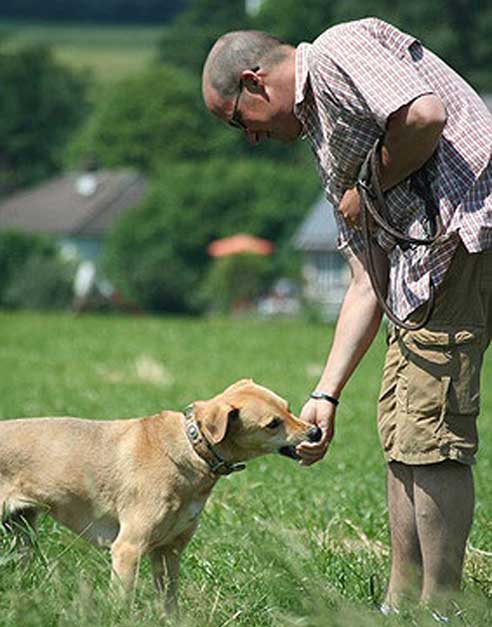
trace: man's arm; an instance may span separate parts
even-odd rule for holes
[[[337,324],[333,342],[327,362],[316,389],[335,397],[339,396],[343,388],[374,339],[380,324],[382,313],[363,262],[360,258],[354,256],[349,259],[352,278],[343,302]],[[304,406],[301,413],[301,419],[317,424],[323,431],[323,437],[319,443],[304,443],[298,446],[297,450],[303,465],[309,465],[323,458],[334,433],[335,406],[327,401],[310,399]],[[386,285],[387,261],[383,253],[374,244],[378,275],[382,285]]]
[[[439,98],[433,94],[428,94],[420,97],[391,115],[388,120],[383,144],[381,152],[381,164],[380,173],[382,190],[386,191],[397,184],[422,167],[432,155],[436,149],[447,119],[445,107]]]
[[[444,106],[440,99],[434,94],[425,94],[390,115],[388,119],[380,157],[380,183],[383,191],[390,189],[422,167],[432,155],[436,149],[447,119]],[[350,224],[356,224],[360,213],[359,195],[356,187],[346,191],[339,205],[338,209],[346,221]]]
[[[332,348],[317,389],[337,398],[347,381],[372,342],[380,324],[381,312],[367,272],[361,259],[354,257],[350,262],[352,278],[340,312]],[[381,183],[383,191],[389,189],[423,166],[435,151],[446,122],[446,111],[440,99],[431,93],[419,97],[389,116],[381,154]],[[303,463],[307,465],[315,462],[323,457],[334,434],[335,406],[324,400],[309,400],[302,409],[301,418],[319,425],[324,434],[322,440],[315,444],[302,444],[297,448]],[[360,210],[359,196],[356,188],[345,191],[338,209],[347,222],[353,225],[357,223]],[[387,263],[381,251],[379,263],[379,272],[385,275],[380,285],[386,285]]]

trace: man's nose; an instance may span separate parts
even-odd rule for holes
[[[314,442],[318,442],[320,441],[322,436],[322,432],[320,428],[317,426],[313,426],[308,432],[307,436],[308,436],[309,441]]]

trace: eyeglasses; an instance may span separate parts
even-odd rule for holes
[[[244,84],[242,78],[239,83],[239,90],[237,95],[235,101],[232,114],[230,120],[229,118],[228,124],[232,127],[243,131],[247,131],[247,127],[241,119],[240,116],[240,112],[238,112],[238,108],[240,97],[241,96]]]

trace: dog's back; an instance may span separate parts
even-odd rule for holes
[[[110,432],[115,430],[115,422],[93,421],[74,418],[29,418],[0,421],[0,511],[3,519],[10,518],[17,513],[33,509],[38,506],[50,507],[51,501],[63,499],[63,493],[72,498],[83,498],[80,485],[86,485],[90,478],[86,476],[85,481],[81,481],[81,471],[87,472],[89,465],[83,461],[88,451],[91,451],[91,465],[97,459],[101,465],[109,462],[114,453],[114,448],[108,445],[111,439]]]

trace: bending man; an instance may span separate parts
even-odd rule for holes
[[[231,32],[217,41],[206,60],[203,76],[203,94],[208,109],[225,122],[243,132],[251,145],[270,138],[290,143],[304,135],[313,147],[324,191],[336,209],[340,248],[350,263],[352,278],[342,306],[331,350],[314,395],[303,407],[302,417],[320,425],[324,434],[321,443],[300,445],[299,453],[306,465],[322,459],[334,432],[336,400],[378,331],[382,314],[369,277],[359,220],[360,200],[356,183],[362,163],[377,139],[381,140],[378,156],[386,222],[401,232],[418,239],[429,238],[433,221],[443,225],[440,237],[430,246],[419,246],[394,237],[372,224],[372,248],[377,258],[379,278],[387,285],[387,303],[400,320],[419,321],[434,286],[437,296],[432,316],[424,328],[412,332],[390,324],[377,423],[388,466],[388,497],[392,552],[392,567],[385,608],[396,607],[401,598],[417,592],[423,602],[435,602],[455,593],[460,584],[465,547],[473,516],[474,502],[472,468],[477,448],[476,420],[479,410],[479,382],[482,357],[492,334],[492,118],[473,88],[415,38],[378,19],[372,18],[331,27],[311,44],[304,43],[295,48],[259,31]]]

